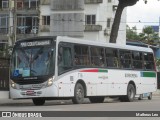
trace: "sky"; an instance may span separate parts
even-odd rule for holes
[[[127,24],[131,27],[136,26],[137,28],[137,32],[141,32],[144,26],[151,25],[160,25],[160,0],[159,1],[157,0],[148,0],[147,4],[144,3],[144,0],[139,0],[136,5],[128,7],[127,8]]]

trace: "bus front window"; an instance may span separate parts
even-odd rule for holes
[[[53,48],[46,46],[47,47],[42,46],[40,47],[36,47],[22,48],[18,48],[14,50],[12,60],[11,66],[12,70],[11,71],[11,75],[14,77],[26,77],[43,76],[48,75],[54,73],[54,61],[55,55],[54,48]]]

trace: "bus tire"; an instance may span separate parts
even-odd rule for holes
[[[134,84],[129,84],[127,88],[127,95],[126,95],[124,100],[127,102],[133,102],[133,101],[135,97],[136,91],[134,86],[132,85]]]
[[[90,102],[93,103],[103,103],[105,98],[106,97],[89,97]]]
[[[152,91],[148,97],[148,100],[152,100]]]
[[[41,98],[33,98],[32,100],[34,104],[34,105],[39,106],[46,104],[45,103],[45,99]]]
[[[74,97],[72,98],[72,102],[75,104],[79,104],[83,103],[84,99],[84,87],[81,85],[83,84],[77,83],[75,87],[74,93]]]

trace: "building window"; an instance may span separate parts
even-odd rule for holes
[[[50,25],[50,16],[42,16],[42,25]]]
[[[8,0],[2,0],[2,8],[8,8],[9,6]]]
[[[111,26],[111,18],[108,18],[107,21],[107,28],[110,28]]]
[[[86,25],[95,25],[96,23],[96,15],[86,15],[85,17]]]
[[[17,1],[17,9],[22,9],[23,7],[23,2],[21,1]]]
[[[32,15],[22,14],[18,14],[17,17],[17,33],[20,34],[27,34],[34,33],[34,34],[38,32],[38,16],[36,15]]]
[[[8,32],[8,15],[3,14],[5,15],[0,15],[0,34],[7,34]]]
[[[39,0],[17,0],[17,9],[36,9],[39,5]]]

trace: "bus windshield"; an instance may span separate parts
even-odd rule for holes
[[[11,76],[14,77],[28,77],[43,76],[48,75],[54,73],[54,72],[55,50],[53,47],[45,46],[39,46],[37,47],[15,48],[13,53],[11,65]]]

